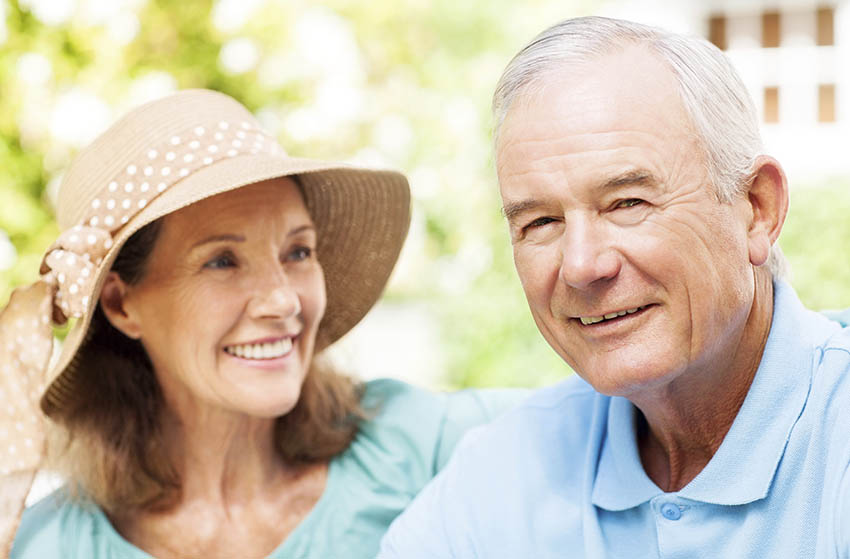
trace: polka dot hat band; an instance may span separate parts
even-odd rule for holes
[[[211,165],[221,159],[247,154],[267,153],[273,156],[283,151],[276,142],[248,121],[230,122],[222,120],[207,127],[199,125],[174,135],[150,149],[137,161],[129,164],[97,192],[83,221],[61,234],[45,257],[41,270],[43,280],[56,288],[55,301],[61,316],[80,318],[89,304],[94,271],[112,246],[112,235],[122,227],[149,202],[177,182],[201,167]]]
[[[86,335],[104,278],[124,242],[134,232],[154,220],[207,197],[275,177],[297,175],[307,207],[316,225],[318,237],[317,255],[325,273],[328,296],[327,311],[319,330],[320,348],[336,340],[356,324],[377,301],[395,264],[409,225],[410,213],[409,187],[403,175],[392,171],[361,169],[337,163],[290,157],[260,126],[248,110],[227,95],[207,90],[187,90],[139,107],[121,119],[77,156],[62,180],[57,205],[57,221],[63,231],[44,255],[37,284],[16,290],[0,318],[0,475],[37,466],[43,452],[43,441],[37,434],[37,402],[48,416],[61,408],[68,395],[82,388],[76,371],[87,365],[78,355],[88,342]],[[51,367],[52,323],[63,324],[71,317],[76,320]]]

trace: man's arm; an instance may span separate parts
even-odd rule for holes
[[[508,389],[468,389],[449,394],[446,415],[436,453],[434,469],[435,474],[445,467],[457,445],[466,433],[476,427],[490,422],[516,406],[531,394],[531,390],[518,388]]]
[[[850,559],[850,464],[848,464],[845,471],[839,487],[835,509],[835,515],[833,527],[835,532],[835,541],[837,557],[841,559]]]
[[[827,311],[823,311],[823,314],[832,320],[840,323],[844,327],[850,326],[850,309],[846,309],[839,311],[835,310]]]

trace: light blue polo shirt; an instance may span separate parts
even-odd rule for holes
[[[577,376],[534,395],[528,401],[493,424],[474,430],[464,439],[447,467],[394,523],[382,544],[380,559],[455,558],[459,559],[592,558],[765,558],[850,557],[850,331],[803,307],[788,284],[776,283],[773,322],[763,357],[748,395],[721,446],[702,472],[680,491],[665,493],[648,478],[640,462],[636,440],[636,408],[626,399],[600,395]]]

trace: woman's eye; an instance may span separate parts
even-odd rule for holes
[[[228,254],[222,254],[208,261],[204,264],[204,268],[213,269],[224,269],[229,268],[235,266],[235,260],[232,255]]]
[[[628,199],[618,202],[616,205],[617,208],[628,208],[636,206],[643,203],[644,201],[640,199]]]
[[[313,250],[311,247],[303,246],[294,247],[287,255],[286,258],[287,261],[301,261],[310,259],[313,254]]]

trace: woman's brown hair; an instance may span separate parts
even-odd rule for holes
[[[57,460],[59,467],[69,478],[72,493],[88,497],[108,512],[115,511],[168,509],[180,499],[181,478],[166,451],[162,429],[165,401],[147,354],[139,341],[128,338],[112,326],[98,305],[88,332],[89,341],[78,356],[81,389],[70,397],[67,405],[51,416],[65,431]],[[322,365],[314,358],[303,384],[298,402],[288,414],[277,418],[275,428],[276,448],[286,464],[297,465],[326,461],[346,449],[356,434],[359,422],[364,416],[360,403],[362,386]],[[162,223],[158,220],[147,225],[129,238],[111,268],[128,284],[138,283],[144,276],[146,263],[159,235]]]

